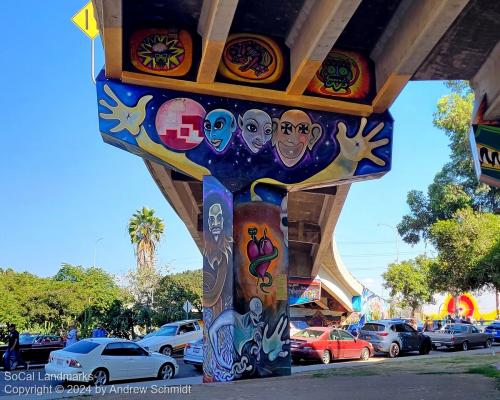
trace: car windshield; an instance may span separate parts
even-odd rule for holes
[[[325,331],[321,331],[312,329],[305,329],[303,330],[298,332],[293,336],[297,337],[314,338],[319,338],[324,332]]]
[[[74,353],[83,354],[87,354],[100,345],[99,344],[99,343],[83,340],[76,343],[65,348],[64,347],[64,351]]]
[[[36,338],[36,335],[28,334],[21,334],[19,337],[19,344],[22,345],[32,344],[33,343],[35,338]]]
[[[168,326],[164,326],[154,333],[154,336],[175,336],[177,331],[177,326],[175,325],[172,325]]]
[[[384,331],[385,327],[384,325],[380,324],[370,323],[366,323],[362,328],[362,330],[367,331]]]
[[[447,325],[444,327],[444,331],[452,333],[462,333],[467,332],[468,329],[467,326],[457,325]]]

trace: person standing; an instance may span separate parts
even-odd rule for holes
[[[430,320],[429,317],[426,317],[425,320],[425,322],[423,326],[423,332],[431,332],[433,329],[433,325]]]
[[[92,337],[95,338],[103,337],[107,337],[108,335],[107,331],[99,324],[92,332]]]
[[[76,343],[78,339],[77,338],[77,330],[75,326],[73,325],[72,324],[69,328],[66,338],[66,347]]]
[[[12,366],[16,366],[20,359],[19,354],[20,345],[19,344],[19,333],[16,329],[16,326],[13,324],[9,325],[8,343],[8,347],[4,355],[4,371],[10,371]]]

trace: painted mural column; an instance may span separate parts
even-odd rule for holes
[[[270,376],[289,375],[291,370],[289,335],[287,278],[288,270],[288,239],[286,206],[287,192],[270,186],[260,185],[254,190],[257,195],[250,196],[249,189],[232,193],[215,178],[207,175],[203,181],[204,210],[203,215],[205,248],[204,253],[204,367],[204,381],[208,382]]]

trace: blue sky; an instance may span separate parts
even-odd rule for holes
[[[134,256],[126,228],[128,220],[133,212],[144,205],[154,208],[166,224],[166,234],[159,248],[158,259],[160,267],[169,263],[174,271],[201,267],[201,257],[183,224],[163,198],[140,158],[103,143],[98,131],[95,87],[90,78],[90,41],[69,19],[86,2],[82,1],[56,1],[48,3],[31,0],[23,6],[23,19],[18,18],[18,7],[11,1],[3,5],[4,18],[0,31],[5,40],[0,49],[0,58],[7,61],[0,76],[1,97],[2,147],[0,151],[0,182],[2,186],[0,201],[0,266],[29,271],[44,276],[54,275],[62,262],[92,266],[95,251],[96,264],[115,274],[122,274],[135,265]],[[377,224],[396,225],[406,211],[406,193],[412,189],[425,189],[441,166],[447,161],[449,153],[446,136],[432,126],[432,115],[438,98],[447,93],[440,82],[413,82],[408,85],[391,109],[395,122],[392,171],[380,180],[353,184],[336,230],[338,245],[345,264],[356,277],[381,293],[380,275],[388,264],[396,259],[395,231]],[[424,250],[422,246],[413,248],[400,243],[400,259],[413,257]],[[96,73],[102,64],[102,47],[97,39]]]

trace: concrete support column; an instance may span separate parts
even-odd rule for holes
[[[288,239],[286,206],[287,192],[268,186],[258,185],[252,194],[247,190],[232,193],[213,177],[208,175],[203,181],[204,276],[203,316],[204,320],[204,382],[223,381],[250,378],[289,375],[291,370],[289,331],[288,284]]]

